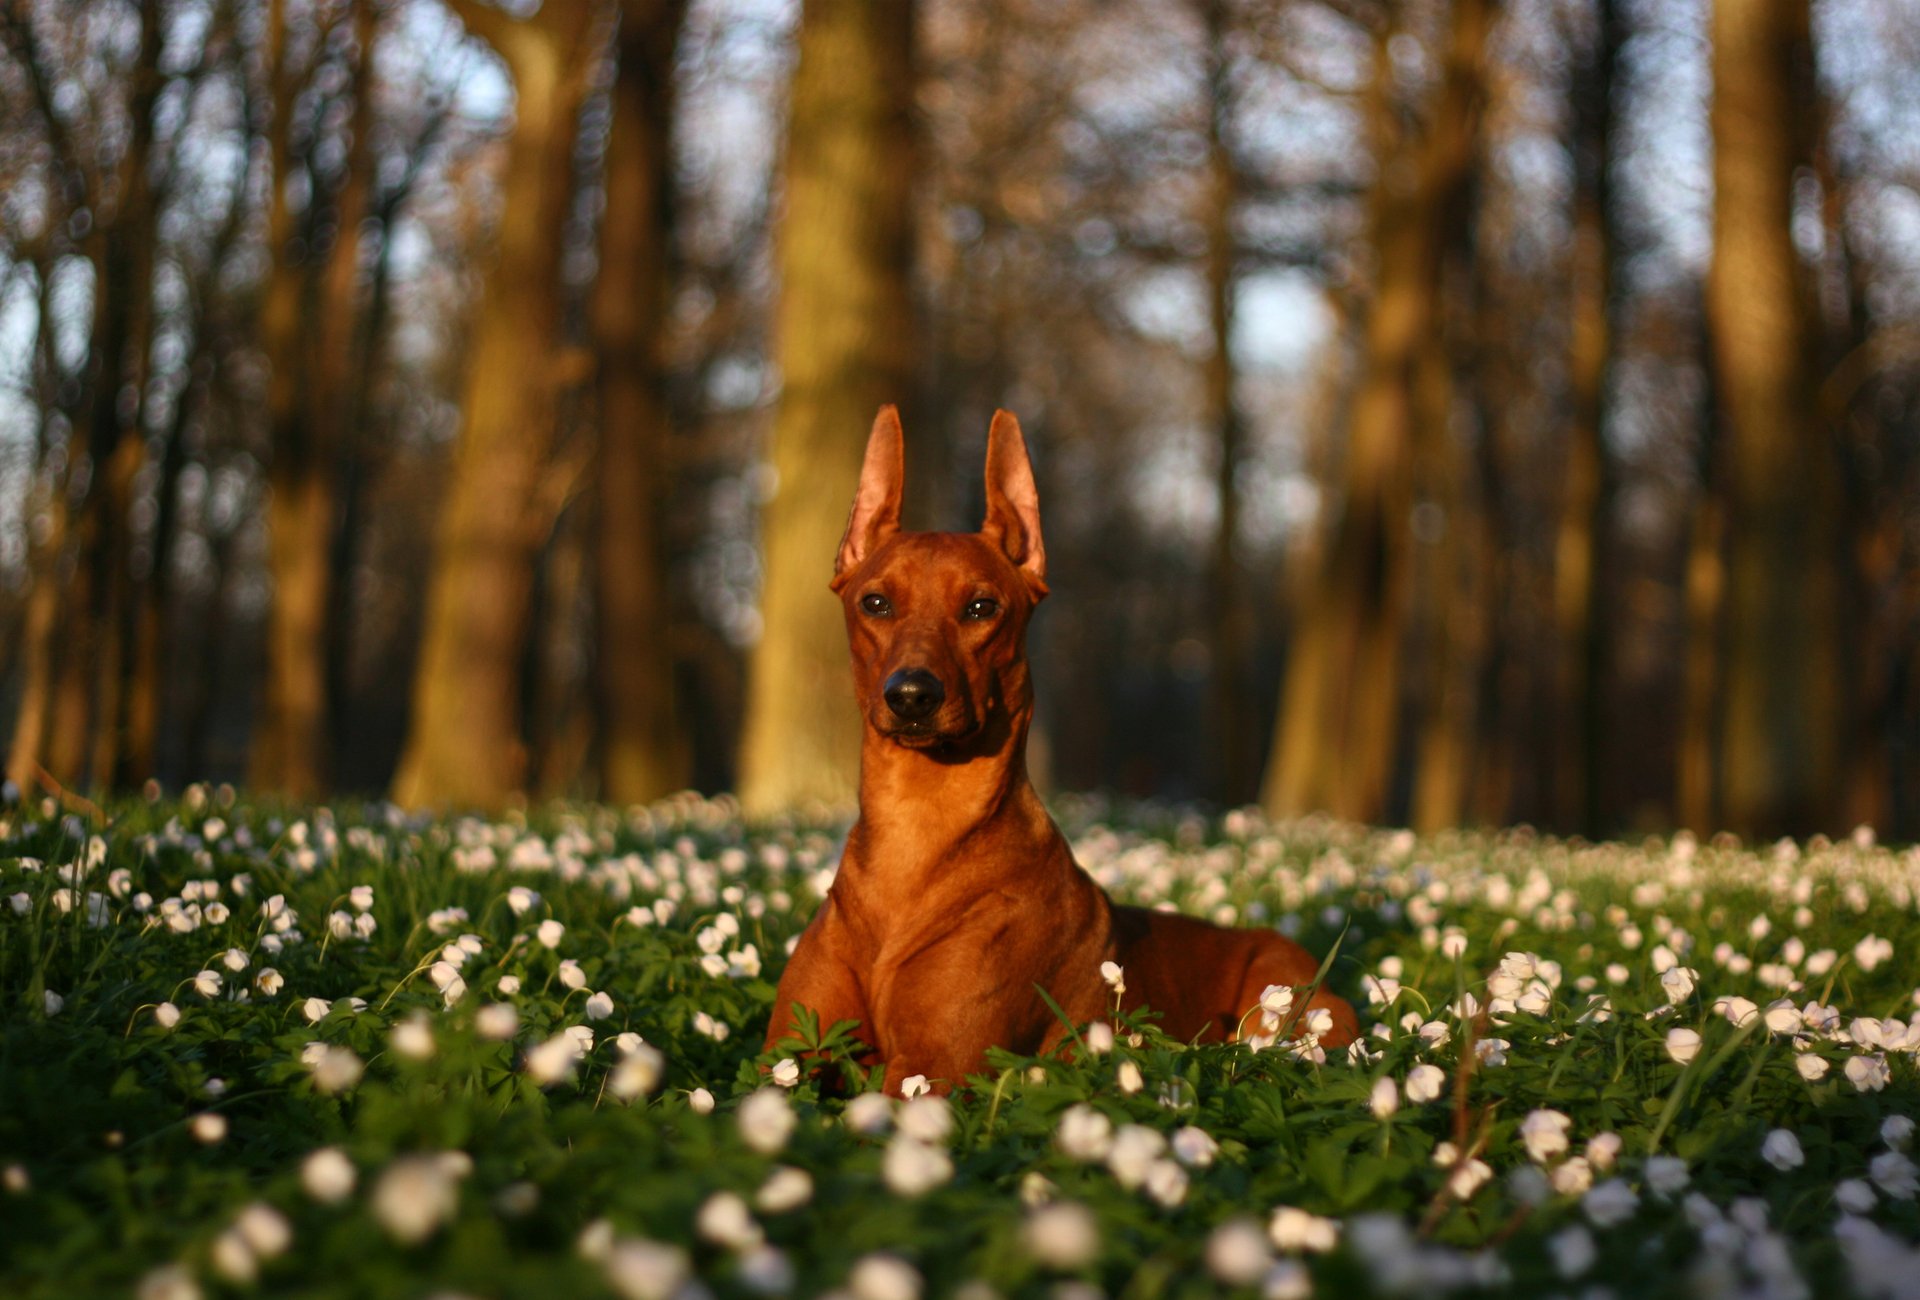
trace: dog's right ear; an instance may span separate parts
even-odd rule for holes
[[[849,520],[837,554],[831,589],[838,592],[851,572],[888,538],[899,531],[904,487],[903,431],[896,406],[882,405],[872,427]]]

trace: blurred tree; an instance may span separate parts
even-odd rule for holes
[[[521,733],[521,683],[535,555],[550,526],[570,468],[552,461],[559,390],[581,377],[585,358],[562,344],[563,230],[574,199],[574,143],[606,8],[598,3],[549,4],[518,20],[477,0],[463,0],[454,6],[469,29],[492,45],[513,78],[515,108],[501,184],[502,213],[473,328],[459,438],[437,534],[407,739],[394,783],[394,798],[404,804],[497,805],[524,786],[527,756]]]
[[[343,445],[352,436],[351,413],[365,377],[353,363],[361,303],[361,236],[373,181],[373,60],[377,18],[373,0],[349,0],[317,15],[316,53],[306,69],[296,63],[284,0],[273,0],[268,9],[272,179],[267,235],[274,259],[265,297],[262,330],[271,373],[267,400],[270,431],[268,518],[273,595],[269,616],[264,692],[251,755],[251,781],[257,787],[296,798],[316,798],[327,786],[329,771],[329,628],[338,576],[332,567]],[[294,110],[302,89],[335,40],[347,121],[338,164],[328,167],[314,130],[298,141]]]
[[[1407,545],[1420,440],[1444,432],[1423,427],[1422,379],[1434,373],[1432,350],[1439,345],[1441,273],[1447,249],[1457,243],[1477,147],[1491,35],[1498,7],[1494,0],[1457,0],[1448,9],[1441,64],[1430,102],[1415,125],[1404,122],[1396,86],[1396,42],[1409,38],[1396,19],[1374,25],[1374,71],[1368,106],[1368,135],[1377,161],[1366,234],[1375,269],[1363,316],[1357,385],[1345,412],[1344,482],[1332,514],[1326,552],[1299,614],[1262,801],[1277,816],[1321,809],[1364,821],[1387,817],[1395,762],[1401,745],[1402,671],[1409,564]]]
[[[597,510],[595,669],[598,702],[600,798],[624,804],[652,800],[688,784],[690,751],[675,709],[664,527],[669,488],[666,355],[675,216],[672,138],[675,52],[686,0],[622,0],[606,152],[600,271],[593,298],[595,340],[599,354],[599,440],[594,482]]]
[[[1593,0],[1569,84],[1574,189],[1570,262],[1572,289],[1566,469],[1555,552],[1554,593],[1558,639],[1556,686],[1555,822],[1593,836],[1601,832],[1604,769],[1608,754],[1605,731],[1610,680],[1611,530],[1618,475],[1606,439],[1611,366],[1616,344],[1618,293],[1614,281],[1617,209],[1611,177],[1616,139],[1616,67],[1624,34],[1620,0]]]
[[[1747,834],[1775,834],[1829,824],[1834,816],[1839,715],[1837,629],[1838,484],[1829,430],[1816,416],[1810,365],[1816,354],[1805,269],[1793,243],[1794,177],[1812,158],[1811,118],[1804,110],[1814,93],[1809,0],[1714,0],[1713,27],[1714,245],[1706,298],[1718,421],[1726,461],[1719,480],[1726,497],[1727,546],[1722,716],[1714,750],[1720,804],[1713,822]]]
[[[845,806],[854,798],[860,721],[852,698],[841,609],[827,585],[873,414],[885,402],[911,403],[917,354],[910,284],[912,257],[914,5],[908,1],[810,0],[803,8],[788,127],[784,209],[776,253],[780,283],[776,347],[782,386],[772,437],[773,494],[762,513],[762,634],[753,654],[740,763],[740,794],[748,812],[764,815],[816,801]]]

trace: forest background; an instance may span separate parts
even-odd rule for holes
[[[898,401],[907,424],[912,527],[975,527],[989,413],[1016,410],[1037,456],[1054,593],[1035,620],[1036,767],[1045,785],[1436,827],[1521,822],[1587,836],[1663,828],[1920,837],[1920,1],[1863,0],[520,0],[0,0],[0,738],[14,785],[105,792],[220,778],[294,799],[387,794],[408,805],[498,807],[526,796],[642,801],[679,788],[736,789],[752,815],[848,802],[857,732],[839,606],[825,586],[874,408]]]

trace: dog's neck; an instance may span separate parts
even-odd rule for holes
[[[1024,755],[1032,715],[1030,699],[989,716],[980,732],[950,752],[905,747],[869,726],[864,731],[860,780],[860,818],[849,840],[850,854],[863,877],[907,888],[933,882],[928,872],[949,873],[970,855],[958,850],[966,840],[986,834],[1036,840],[1056,833],[1028,777]]]

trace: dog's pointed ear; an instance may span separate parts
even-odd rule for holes
[[[849,574],[888,538],[899,531],[904,487],[904,460],[903,431],[896,407],[890,404],[880,407],[871,431],[847,527],[837,553],[831,589],[838,592],[845,583]]]
[[[1027,448],[1017,417],[1005,410],[996,410],[990,428],[986,465],[986,518],[981,531],[988,539],[996,542],[1022,575],[1036,601],[1047,595],[1045,552],[1040,523],[1038,494]]]

